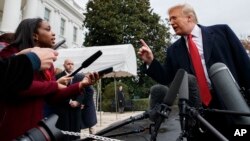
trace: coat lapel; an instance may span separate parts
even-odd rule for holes
[[[194,74],[194,71],[192,65],[190,61],[190,57],[188,52],[186,43],[184,37],[181,37],[180,41],[177,47],[176,48],[177,50],[176,51],[178,54],[178,61],[180,65],[180,68],[182,68],[189,72],[193,72],[191,73]]]
[[[203,26],[199,25],[199,26],[201,29],[203,42],[203,46],[204,56],[206,64],[208,64],[208,62],[211,56],[212,50],[212,49],[214,46],[213,42],[214,38],[213,40],[214,37],[212,32],[210,31],[209,30],[209,29]]]

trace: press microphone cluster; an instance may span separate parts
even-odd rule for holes
[[[168,106],[172,106],[177,96],[177,94],[181,85],[183,77],[185,73],[186,72],[182,69],[180,69],[176,74],[174,79],[171,84],[170,88],[167,87],[163,85],[158,84],[151,87],[150,92],[150,110],[156,109],[154,108],[160,105],[163,104],[164,104]]]
[[[184,137],[197,136],[190,134],[194,125],[192,124],[191,126],[190,121],[192,119],[196,119],[197,121],[193,123],[195,123],[198,121],[200,122],[209,130],[216,136],[221,140],[226,141],[228,141],[228,139],[223,135],[206,120],[201,116],[197,108],[193,106],[193,107],[188,104],[189,100],[193,100],[194,99],[189,99],[189,88],[190,88],[189,84],[189,80],[191,77],[189,79],[189,76],[185,71],[183,78],[181,82],[181,85],[179,89],[179,107],[180,123],[182,132],[179,138],[181,141]],[[197,94],[192,92],[191,92],[191,94]],[[190,84],[193,85],[195,84]],[[192,85],[191,87],[193,87]]]
[[[167,88],[160,86],[156,86],[156,88],[159,87],[161,87],[157,90],[159,91],[153,90],[150,91],[156,93],[151,93],[151,100],[153,97],[153,101],[150,101],[151,108],[149,114],[150,119],[154,122],[154,129],[151,129],[151,141],[156,141],[157,136],[159,128],[160,128],[161,124],[166,117],[167,119],[170,113],[171,109],[170,107],[173,105],[182,82],[185,72],[183,69],[179,69],[176,74],[173,81],[172,82],[169,89],[167,91]],[[159,92],[162,94],[157,94],[157,92]],[[162,99],[164,100],[159,100]],[[155,104],[157,105],[152,105]]]

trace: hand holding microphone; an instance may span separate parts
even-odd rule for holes
[[[109,73],[112,72],[113,72],[113,67],[109,67],[109,68],[104,69],[100,71],[87,74],[80,83],[80,86],[78,87],[83,88],[87,86],[92,85],[104,75]]]
[[[80,89],[82,89],[87,86],[93,85],[98,79],[99,81],[99,77],[100,78],[98,73],[96,72],[92,72],[94,73],[90,73],[86,75],[85,76],[81,82],[79,84]]]
[[[63,76],[57,80],[57,82],[64,85],[68,85],[69,83],[73,78],[74,77],[65,76]]]

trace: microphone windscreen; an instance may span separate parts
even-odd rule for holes
[[[188,76],[187,72],[185,72],[182,80],[181,85],[179,89],[179,99],[188,100],[189,100],[189,96],[188,81]]]
[[[181,69],[179,69],[176,74],[173,81],[172,82],[169,89],[168,93],[164,98],[163,103],[164,103],[169,106],[172,106],[174,102],[176,97],[177,97],[177,93],[179,92],[179,89],[181,85],[185,72],[185,70]]]
[[[189,99],[188,102],[187,102],[190,107],[194,107],[198,108],[202,107],[202,102],[201,102],[199,90],[196,78],[194,75],[188,74],[188,85],[189,97],[188,95]]]
[[[225,64],[221,63],[216,63],[210,67],[209,74],[212,83],[214,87],[215,93],[216,98],[218,98],[220,102],[225,109],[223,110],[229,110],[233,111],[250,113],[250,110],[240,91],[240,89],[237,83],[232,75],[230,71]],[[235,123],[240,124],[250,124],[250,117],[236,116],[235,115],[233,119]]]
[[[150,107],[148,108],[152,109],[157,105],[162,103],[165,96],[166,94],[167,96],[168,91],[168,87],[165,86],[160,84],[157,84],[155,85],[150,88],[150,92],[149,105]]]

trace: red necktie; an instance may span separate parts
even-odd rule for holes
[[[211,100],[211,96],[210,92],[206,79],[203,67],[201,61],[200,55],[199,54],[198,49],[192,39],[192,35],[190,34],[187,39],[188,41],[189,50],[192,62],[195,72],[198,84],[200,91],[201,98],[204,105],[208,106]]]

